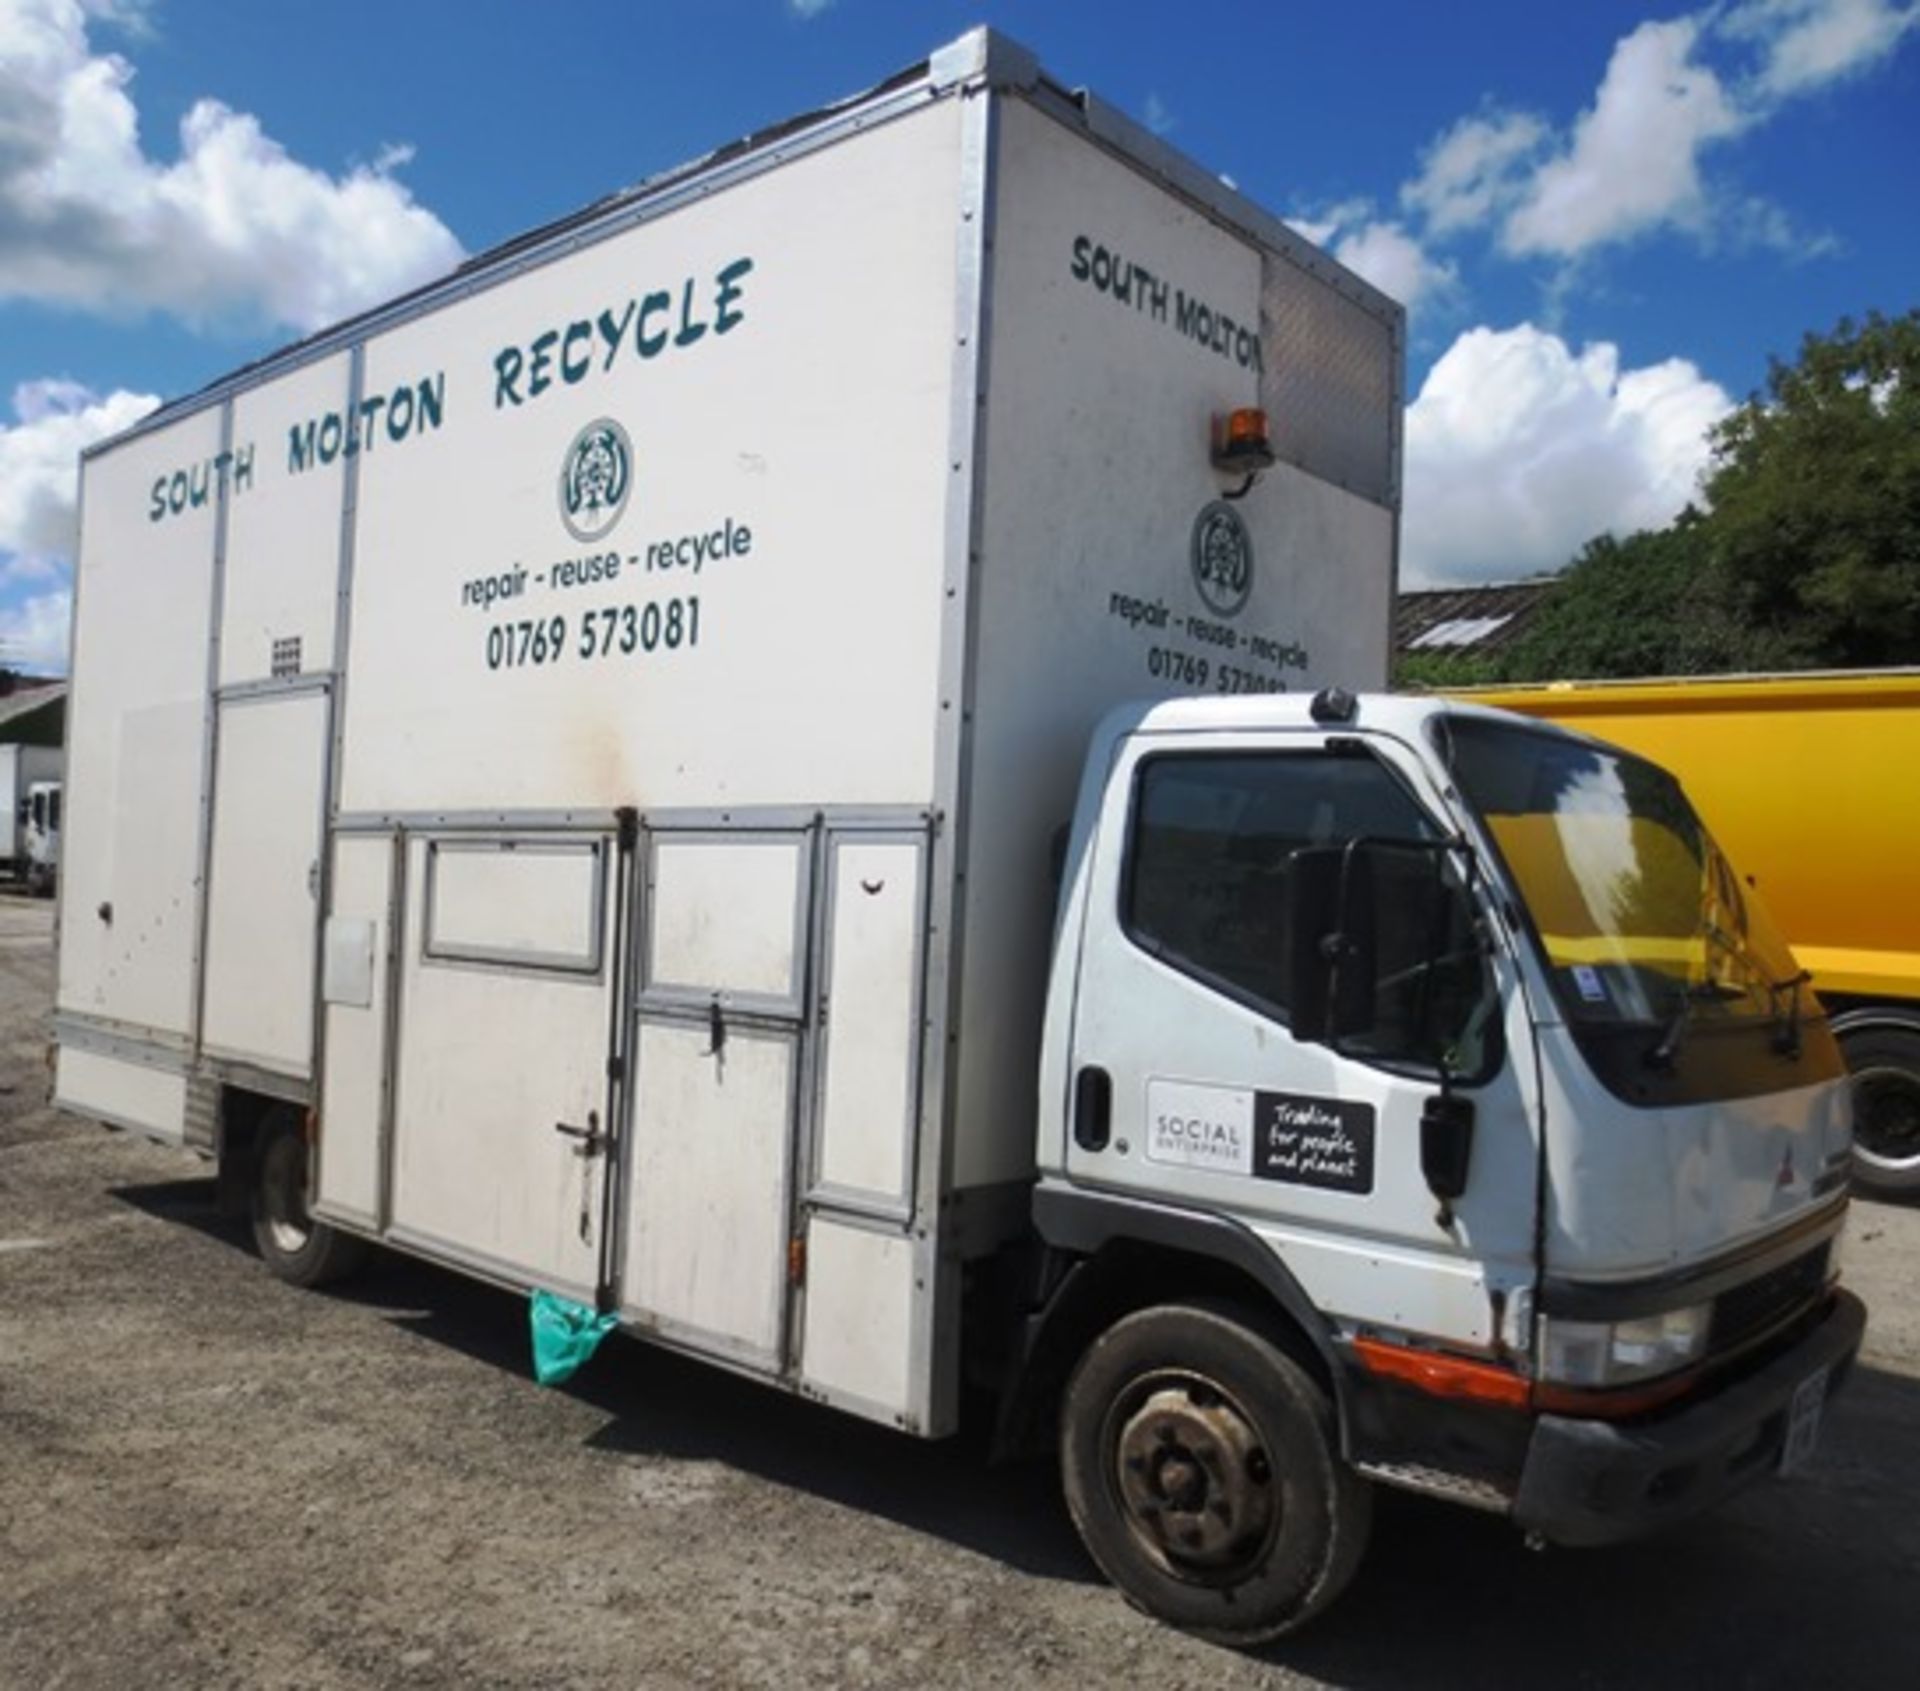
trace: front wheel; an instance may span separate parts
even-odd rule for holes
[[[1883,1194],[1904,1194],[1920,1191],[1920,1023],[1885,1013],[1863,1012],[1859,1019],[1842,1015],[1834,1024],[1851,1077],[1854,1112],[1854,1179],[1863,1190]]]
[[[307,1145],[292,1112],[278,1112],[262,1125],[255,1164],[252,1197],[252,1230],[259,1254],[278,1278],[302,1287],[317,1287],[343,1278],[361,1266],[367,1251],[366,1241],[314,1219],[309,1210],[309,1158]]]
[[[1357,1568],[1371,1525],[1371,1488],[1340,1459],[1332,1409],[1321,1387],[1245,1312],[1230,1304],[1199,1301],[1151,1307],[1125,1317],[1095,1341],[1074,1372],[1063,1402],[1060,1444],[1067,1505],[1089,1552],[1108,1578],[1139,1608],[1186,1631],[1235,1647],[1261,1643],[1301,1627],[1339,1596]]]

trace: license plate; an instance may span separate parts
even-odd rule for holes
[[[1780,1457],[1779,1470],[1782,1474],[1793,1474],[1803,1469],[1811,1458],[1818,1441],[1828,1382],[1827,1370],[1822,1370],[1801,1383],[1796,1389],[1789,1403],[1786,1432]]]

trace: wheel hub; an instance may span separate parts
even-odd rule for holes
[[[267,1223],[276,1247],[288,1255],[297,1255],[307,1244],[311,1235],[311,1219],[308,1213],[304,1148],[290,1136],[279,1136],[270,1149],[262,1186]]]
[[[1255,1429],[1225,1395],[1203,1379],[1185,1379],[1160,1383],[1139,1400],[1119,1427],[1115,1450],[1118,1487],[1130,1526],[1162,1561],[1213,1572],[1239,1567],[1266,1544],[1278,1509],[1270,1464]]]
[[[1872,1067],[1856,1071],[1853,1078],[1856,1141],[1871,1156],[1891,1164],[1908,1164],[1920,1158],[1920,1085],[1908,1071],[1892,1067]]]

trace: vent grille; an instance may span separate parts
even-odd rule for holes
[[[1760,1277],[1729,1289],[1715,1301],[1709,1346],[1714,1353],[1736,1349],[1780,1326],[1816,1302],[1824,1286],[1830,1243],[1824,1241],[1817,1248]]]
[[[271,646],[271,676],[276,679],[298,676],[302,667],[302,642],[299,636],[274,639]]]
[[[186,1148],[209,1156],[218,1152],[218,1129],[222,1089],[219,1082],[203,1074],[193,1073],[187,1078],[183,1138]]]

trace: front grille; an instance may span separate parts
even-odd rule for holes
[[[1710,1350],[1720,1355],[1739,1348],[1782,1325],[1816,1301],[1824,1288],[1831,1241],[1824,1241],[1814,1249],[1761,1276],[1731,1288],[1715,1300],[1710,1333]]]

